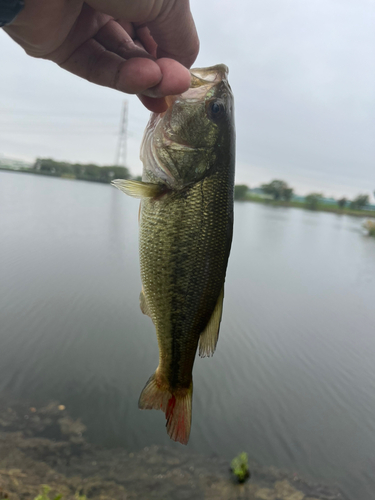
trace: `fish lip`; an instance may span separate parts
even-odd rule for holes
[[[203,100],[208,92],[214,87],[218,85],[222,82],[228,82],[227,78],[229,70],[227,66],[223,64],[219,64],[214,66],[206,68],[194,68],[190,70],[191,76],[191,83],[190,88],[181,95],[182,98],[188,101],[198,101]]]
[[[190,70],[192,77],[192,86],[201,86],[209,84],[215,84],[219,83],[225,79],[227,82],[229,70],[227,66],[223,64],[219,64],[206,68],[194,68]]]
[[[159,114],[160,118],[163,118],[173,106],[178,99],[191,100],[193,101],[202,100],[212,87],[223,81],[227,81],[229,70],[225,64],[219,64],[206,68],[194,68],[190,70],[191,78],[191,84],[188,90],[181,94],[167,96],[165,100],[168,107],[167,110]]]

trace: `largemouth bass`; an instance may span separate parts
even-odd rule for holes
[[[212,356],[216,346],[222,313],[226,269],[232,240],[235,143],[233,96],[227,78],[228,68],[222,64],[213,67],[191,70],[192,81],[190,89],[181,95],[167,98],[168,110],[161,114],[152,114],[144,135],[141,150],[141,159],[144,165],[142,181],[116,180],[112,183],[128,195],[141,198],[140,215],[140,258],[142,285],[140,304],[143,313],[149,315],[155,325],[159,348],[159,365],[140,395],[139,409],[162,409],[166,416],[167,433],[174,440],[186,444],[190,436],[192,403],[192,371],[198,345],[200,356]]]

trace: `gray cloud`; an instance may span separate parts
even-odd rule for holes
[[[363,189],[371,192],[375,185],[374,171],[375,103],[375,36],[373,26],[375,11],[374,1],[351,2],[317,1],[312,2],[263,0],[259,1],[230,3],[220,2],[217,10],[210,11],[195,3],[201,34],[211,21],[213,35],[208,42],[205,32],[202,46],[205,63],[209,63],[209,58],[224,56],[231,69],[231,82],[236,95],[237,111],[238,159],[242,166],[238,171],[238,179],[252,184],[252,165],[256,166],[257,178],[263,166],[265,175],[260,180],[267,180],[267,173],[271,173],[298,185],[303,190],[309,190],[310,184],[325,189],[330,188],[333,193],[345,187],[348,195]]]
[[[374,29],[375,3],[371,0],[316,0],[309,2],[298,0],[235,0],[231,2],[224,0],[192,0],[191,5],[201,39],[201,52],[197,61],[198,67],[224,62],[230,67],[230,80],[236,98],[237,148],[237,181],[255,185],[275,177],[283,178],[302,192],[319,189],[327,194],[352,196],[361,191],[371,193],[375,188],[374,162],[375,156],[375,33]],[[51,63],[28,58],[4,33],[0,33],[0,57],[3,76],[0,80],[0,153],[21,157],[49,156],[76,161],[94,161],[107,164],[113,161],[123,95],[90,84],[64,72]],[[128,162],[133,171],[139,172],[141,167],[138,159],[140,142],[148,114],[134,97],[130,97],[130,132]]]

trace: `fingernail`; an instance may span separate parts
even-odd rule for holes
[[[157,88],[159,84],[157,86],[150,88],[142,92],[143,95],[154,98],[162,98],[166,96],[161,92]]]

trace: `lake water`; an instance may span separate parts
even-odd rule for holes
[[[197,358],[194,370],[193,423],[188,450],[208,455],[217,454],[229,459],[243,450],[262,465],[272,465],[294,471],[314,480],[338,485],[351,500],[373,500],[375,483],[375,240],[364,236],[359,218],[246,203],[236,203],[234,240],[227,274],[223,319],[217,351],[212,358]],[[81,418],[88,428],[88,440],[108,447],[123,446],[132,451],[151,444],[183,448],[167,438],[163,413],[137,410],[139,393],[157,365],[158,353],[156,337],[151,320],[140,312],[138,302],[140,286],[137,233],[138,201],[127,197],[112,186],[14,173],[0,172],[0,395],[3,400],[18,399],[37,406],[54,399],[65,405],[72,416]]]

